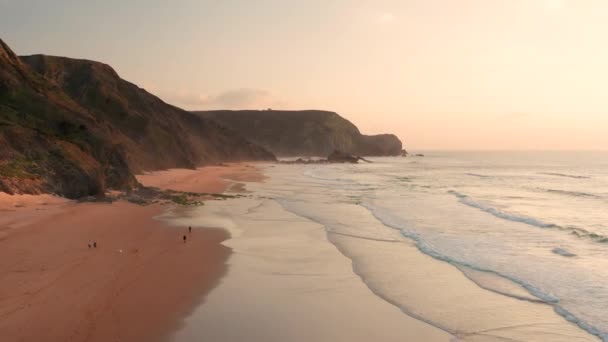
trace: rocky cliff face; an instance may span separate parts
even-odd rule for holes
[[[20,57],[24,62],[41,75],[55,83],[76,102],[87,109],[97,118],[108,122],[115,131],[120,134],[121,144],[125,146],[129,165],[136,171],[176,167],[189,167],[222,161],[251,160],[274,160],[274,155],[241,137],[238,133],[222,126],[212,120],[201,118],[183,110],[165,103],[160,99],[135,85],[120,78],[112,68],[104,64],[91,61],[40,55]]]
[[[103,194],[108,188],[125,189],[137,186],[133,172],[173,167],[188,167],[221,161],[246,160],[274,160],[274,155],[214,121],[204,119],[170,105],[132,84],[121,79],[109,66],[96,62],[45,56],[18,57],[0,39],[0,191],[11,193],[55,193],[72,198]]]
[[[202,117],[216,120],[221,124],[234,129],[248,139],[259,144],[279,156],[326,156],[336,149],[349,154],[367,156],[396,156],[402,154],[402,143],[395,135],[389,134],[370,136],[362,135],[356,126],[336,113],[325,111],[277,111],[273,110],[261,111],[210,111],[194,112]]]
[[[48,192],[61,194],[70,197],[77,197],[102,193],[108,186],[124,188],[132,187],[137,184],[125,161],[124,151],[112,142],[110,128],[99,124],[91,114],[68,96],[55,84],[35,73],[16,56],[7,45],[0,41],[0,191],[11,193],[37,193]]]

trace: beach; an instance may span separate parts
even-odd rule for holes
[[[228,262],[229,271],[219,285],[208,297],[205,303],[197,308],[170,340],[176,342],[207,340],[232,342],[241,341],[395,341],[450,341],[451,337],[448,333],[403,313],[399,308],[375,295],[353,271],[351,261],[343,255],[328,241],[323,227],[286,211],[278,204],[270,200],[237,199],[215,203],[163,218],[179,224],[190,223],[227,229],[233,238],[223,242],[234,251]]]
[[[366,165],[299,166],[272,164],[237,164],[207,167],[194,170],[171,170],[148,173],[137,177],[142,184],[165,190],[228,194],[222,197],[209,196],[203,205],[186,206],[158,203],[142,206],[121,200],[113,203],[77,203],[50,196],[2,196],[0,251],[0,335],[8,341],[162,341],[179,342],[202,341],[384,341],[598,341],[597,337],[560,315],[552,302],[544,301],[519,284],[491,273],[465,268],[431,251],[418,236],[397,228],[375,205],[373,182],[387,166],[382,160]],[[396,194],[412,200],[417,193],[401,189]],[[97,249],[86,246],[91,239],[98,243]],[[389,203],[400,204],[404,198]]]
[[[608,86],[608,49],[599,44],[608,28],[608,1],[540,0],[533,1],[435,0],[379,1],[21,1],[0,0],[0,342],[608,342]]]
[[[47,195],[36,196],[0,194],[0,334],[2,341],[162,341],[204,298],[226,271],[226,262],[231,250],[219,243],[229,237],[225,231],[214,229],[195,229],[190,235],[185,227],[172,227],[154,218],[173,206],[168,204],[155,204],[143,206],[122,201],[111,203],[78,203]],[[174,184],[185,184],[190,179],[195,178],[191,191],[217,193],[228,189],[232,183],[222,176],[233,177],[244,171],[255,173],[241,164],[227,167],[212,167],[195,170],[174,170],[155,175],[143,176],[141,182],[146,185],[146,177],[153,177],[152,185],[169,188]],[[97,248],[88,248],[89,241],[97,242]],[[185,234],[189,240],[185,243],[181,240]]]
[[[415,235],[407,235],[407,230],[394,228],[395,223],[384,219],[382,212],[368,209],[373,205],[363,198],[378,191],[390,191],[395,187],[374,188],[373,183],[394,160],[366,165],[337,165],[315,166],[268,165],[260,167],[269,178],[263,183],[246,184],[253,196],[210,203],[204,206],[165,214],[162,219],[177,225],[193,224],[228,230],[231,238],[222,242],[233,251],[228,261],[228,271],[218,286],[169,339],[173,342],[185,342],[209,339],[215,341],[531,341],[598,341],[598,337],[590,333],[561,313],[553,303],[538,297],[520,284],[493,273],[464,268],[430,249]],[[406,198],[417,194],[401,189],[397,195]],[[426,201],[425,208],[431,212],[436,206]],[[390,203],[398,204],[404,200],[400,199]],[[424,212],[430,219],[434,214]]]

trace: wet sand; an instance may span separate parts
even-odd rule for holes
[[[229,263],[229,271],[220,284],[186,320],[184,325],[171,338],[171,342],[213,341],[232,342],[253,341],[257,342],[362,341],[427,341],[447,342],[453,339],[451,335],[431,325],[404,314],[400,309],[373,293],[353,271],[352,262],[338,251],[327,239],[325,227],[285,211],[276,201],[265,199],[240,198],[227,201],[215,201],[204,206],[165,216],[164,219],[181,224],[194,224],[211,227],[221,227],[230,231],[231,239],[223,242],[233,250]]]
[[[169,206],[157,204],[144,207],[126,202],[104,203],[78,203],[51,196],[12,196],[0,194],[0,335],[2,341],[48,342],[61,341],[160,341],[179,326],[180,322],[200,303],[225,272],[230,249],[219,243],[229,237],[225,231],[216,229],[194,229],[190,235],[185,227],[173,227],[153,218],[164,212]],[[176,170],[143,176],[140,180],[143,184],[166,188],[175,185],[177,189],[214,193],[222,192],[232,184],[221,178],[225,175],[237,174],[243,170],[253,174],[255,169],[236,166],[194,170]],[[87,245],[89,240],[95,240],[99,247],[90,249]],[[185,234],[188,238],[185,244],[182,239]]]
[[[234,251],[229,260],[229,271],[220,284],[186,320],[184,325],[171,338],[171,342],[212,341],[235,342],[246,341],[275,342],[290,341],[447,341],[598,341],[598,339],[556,313],[551,305],[543,303],[514,284],[505,283],[502,288],[520,299],[483,289],[455,266],[422,253],[413,240],[405,238],[398,230],[389,229],[361,205],[337,201],[307,178],[301,186],[292,179],[299,176],[301,169],[282,167],[263,169],[271,177],[265,182],[246,186],[255,195],[226,201],[214,201],[202,206],[164,215],[163,219],[183,225],[191,224],[227,229],[232,237],[222,243]]]

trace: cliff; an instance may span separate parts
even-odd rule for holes
[[[402,143],[395,135],[389,134],[369,136],[361,134],[358,128],[352,123],[333,112],[313,110],[301,111],[281,111],[275,110],[255,111],[251,110],[235,111],[200,111],[195,113],[204,118],[213,119],[226,126],[235,130],[251,141],[257,143],[279,156],[327,156],[336,149],[349,154],[367,156],[396,156],[402,154]]]
[[[263,148],[247,140],[234,131],[165,103],[142,89],[120,78],[111,67],[97,62],[39,55],[20,58],[0,39],[0,191],[11,193],[54,193],[72,198],[102,194],[108,189],[128,189],[138,186],[133,174],[147,170],[176,167],[190,167],[223,161],[250,160],[275,160],[274,156]]]
[[[126,151],[129,165],[136,171],[181,167],[191,168],[195,166],[224,161],[255,160],[274,160],[274,156],[270,153],[240,136],[237,132],[226,128],[211,120],[202,118],[168,104],[141,88],[120,78],[116,72],[109,66],[98,62],[40,55],[20,57],[24,62],[37,72],[55,83],[76,102],[90,111],[95,117],[108,123],[122,138],[121,144],[127,147]]]

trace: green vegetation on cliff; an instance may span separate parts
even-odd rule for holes
[[[97,62],[39,55],[26,57],[17,57],[4,42],[0,39],[0,191],[11,193],[53,193],[72,198],[103,194],[108,189],[130,189],[138,186],[133,174],[141,171],[175,167],[190,167],[223,161],[250,160],[275,160],[271,153],[241,137],[235,132],[220,126],[215,121],[204,119],[165,103],[142,89],[120,78],[111,67]]]

